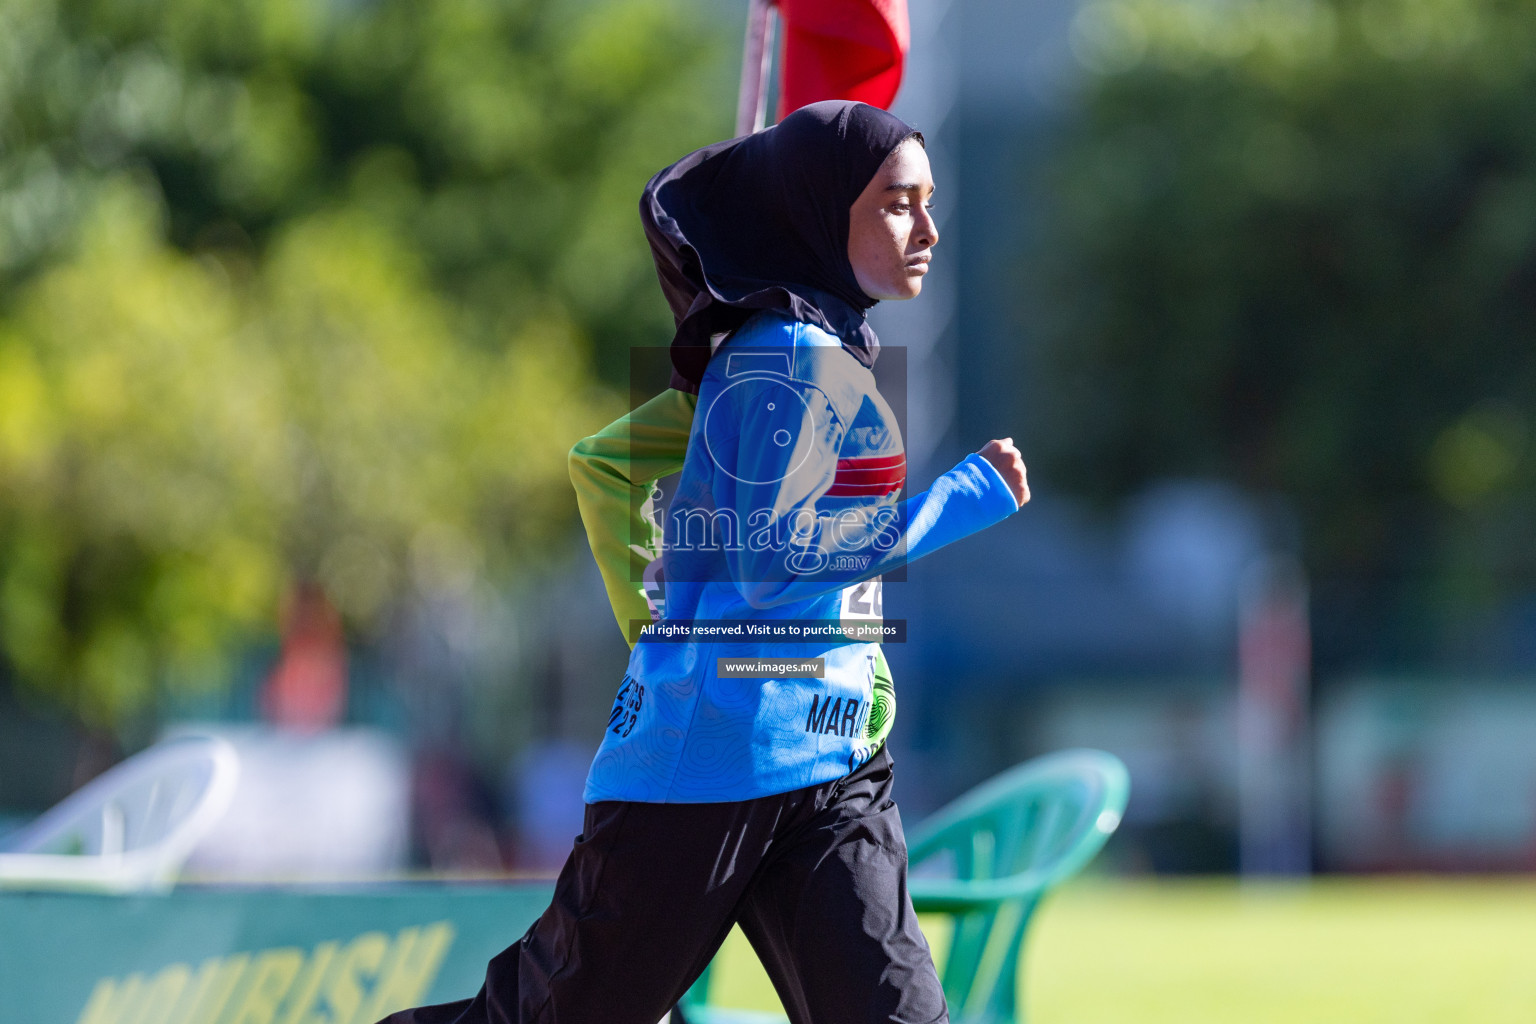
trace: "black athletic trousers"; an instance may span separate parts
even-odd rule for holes
[[[471,1000],[395,1013],[383,1024],[657,1024],[703,970],[738,921],[766,968],[794,1024],[940,1024],[949,1018],[927,944],[918,928],[906,885],[907,852],[897,807],[891,798],[892,762],[884,748],[856,771],[837,781],[750,801],[704,804],[664,804],[605,801],[587,805],[583,830],[559,876],[551,905],[522,939],[490,960],[483,989]]]

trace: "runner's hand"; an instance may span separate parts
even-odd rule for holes
[[[1018,505],[1022,506],[1031,499],[1026,477],[1026,467],[1011,437],[999,440],[992,440],[976,453],[990,462],[997,470],[1009,487]]]

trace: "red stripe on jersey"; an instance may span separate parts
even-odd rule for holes
[[[906,464],[904,452],[892,455],[857,457],[838,460],[834,482],[825,494],[836,497],[871,496],[883,496],[901,488],[905,482]]]

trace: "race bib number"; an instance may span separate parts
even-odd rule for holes
[[[859,625],[880,624],[883,620],[883,596],[882,581],[879,576],[842,589],[839,619],[845,633],[852,640],[879,640],[878,633],[860,634]]]

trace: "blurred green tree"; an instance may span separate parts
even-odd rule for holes
[[[1126,494],[1156,475],[1215,475],[1292,501],[1301,514],[1307,558],[1324,576],[1436,579],[1473,603],[1536,580],[1536,468],[1527,443],[1536,392],[1536,11],[1497,0],[1090,1],[1075,19],[1072,45],[1089,74],[1043,183],[1052,227],[1028,269],[1052,378],[1033,420],[1042,469],[1102,498]]]
[[[393,597],[413,586],[453,588],[475,579],[504,580],[566,528],[573,507],[565,477],[565,450],[617,409],[630,344],[667,338],[671,319],[658,294],[634,206],[646,177],[681,152],[728,133],[730,109],[712,100],[730,68],[720,24],[683,2],[524,0],[334,3],[287,0],[0,0],[0,652],[16,674],[94,727],[117,727],[151,705],[160,686],[216,686],[239,645],[272,633],[281,596],[298,583],[318,582],[356,630],[377,628]]]

